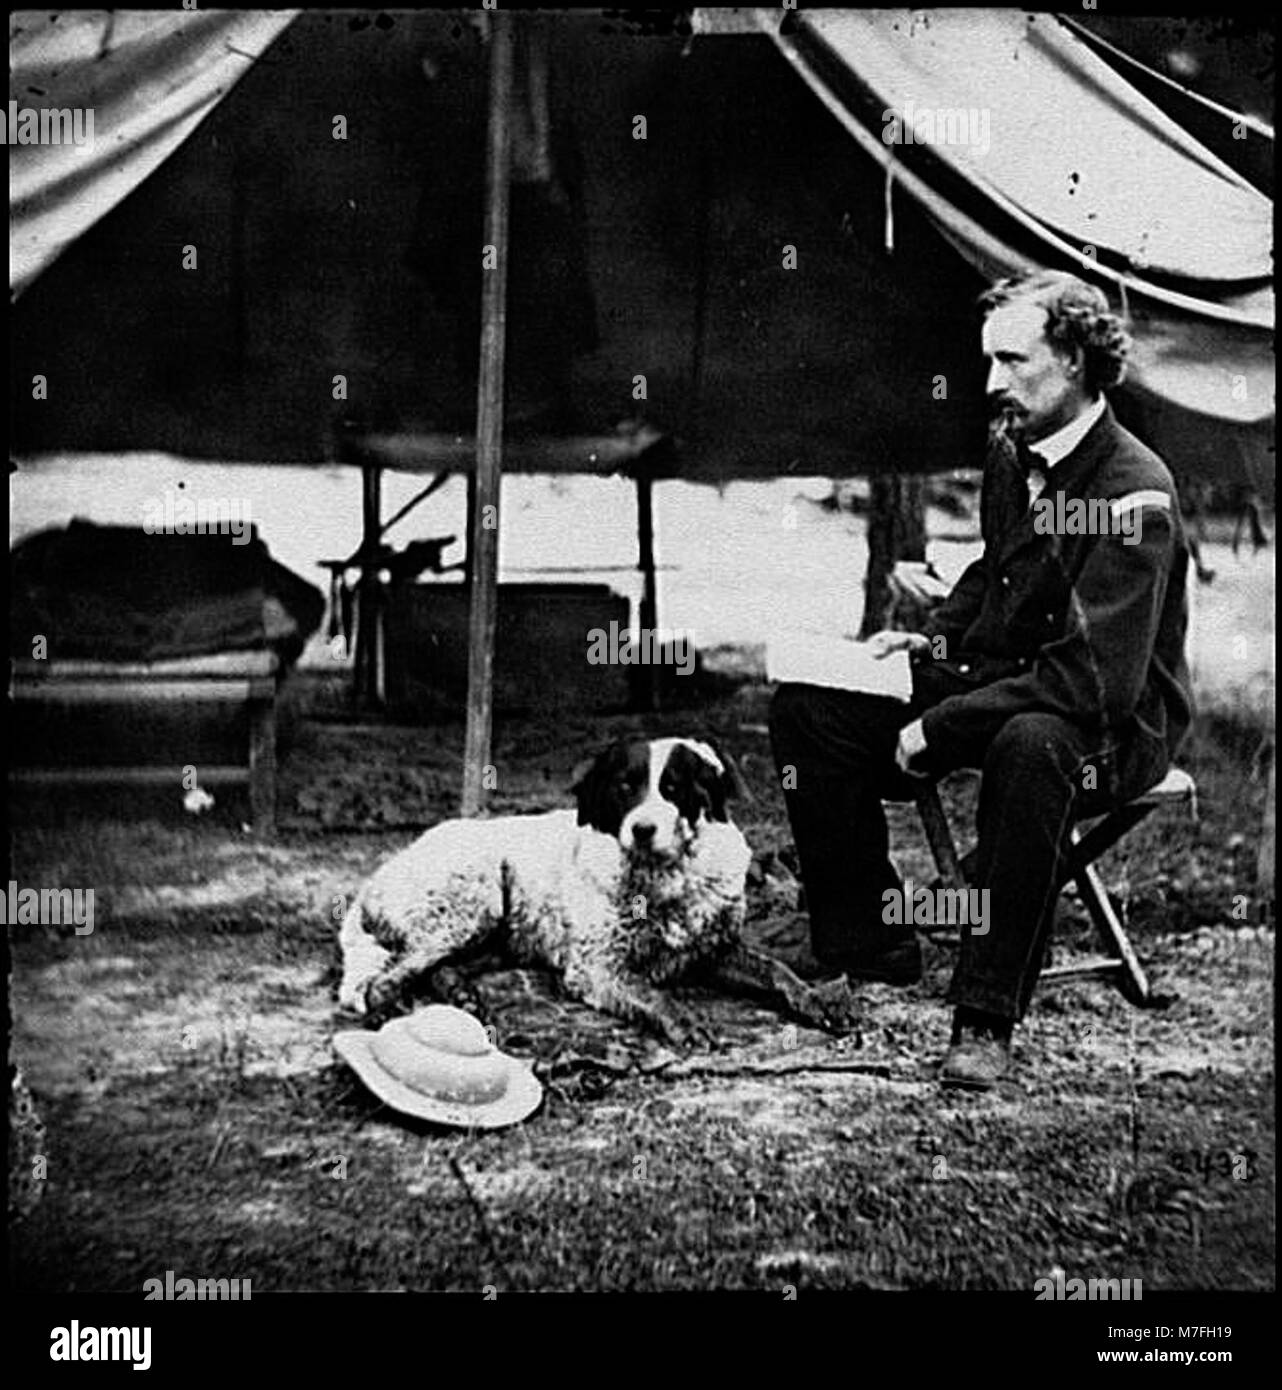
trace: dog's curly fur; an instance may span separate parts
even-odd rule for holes
[[[756,957],[740,944],[750,852],[743,835],[724,812],[730,777],[712,749],[688,739],[615,745],[597,758],[575,785],[579,810],[441,823],[378,869],[346,915],[340,934],[343,963],[339,1005],[374,1022],[404,1006],[414,988],[439,968],[480,949],[497,946],[516,963],[548,967],[561,976],[567,992],[599,1009],[641,1024],[671,1041],[688,1041],[691,1021],[662,990],[731,962],[793,1011],[826,1027],[834,1022],[831,993],[822,998],[776,962]]]

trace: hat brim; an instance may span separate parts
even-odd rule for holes
[[[501,1054],[508,1066],[507,1087],[501,1098],[483,1105],[470,1105],[442,1100],[407,1086],[384,1068],[372,1053],[371,1045],[376,1034],[365,1029],[337,1033],[332,1041],[336,1052],[355,1071],[367,1088],[391,1108],[413,1117],[459,1128],[500,1128],[516,1123],[526,1118],[538,1108],[543,1098],[543,1088],[531,1070],[517,1059]]]

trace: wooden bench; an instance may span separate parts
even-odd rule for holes
[[[1085,820],[1072,828],[1072,846],[1062,871],[1060,886],[1073,880],[1109,954],[1082,962],[1050,967],[1042,971],[1043,982],[1094,976],[1116,976],[1125,995],[1135,1003],[1148,1003],[1151,994],[1149,982],[1094,862],[1158,807],[1187,806],[1195,820],[1197,815],[1197,790],[1191,775],[1173,767],[1163,779],[1142,795],[1107,814]],[[917,791],[916,802],[940,880],[946,888],[965,888],[973,874],[974,854],[959,859],[935,783],[930,782]]]
[[[276,791],[275,714],[279,660],[273,651],[256,650],[150,663],[119,663],[82,660],[41,661],[17,660],[11,662],[10,697],[15,703],[63,708],[110,705],[159,706],[217,703],[247,706],[249,720],[248,752],[245,764],[200,764],[196,770],[200,785],[248,785],[253,829],[264,836],[274,832]],[[138,766],[102,765],[70,767],[37,766],[10,768],[11,781],[32,785],[80,785],[111,782],[122,784],[182,786],[184,766],[171,764]]]

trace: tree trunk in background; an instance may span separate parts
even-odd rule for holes
[[[865,605],[860,637],[866,639],[885,626],[892,598],[888,578],[898,560],[925,560],[924,477],[884,472],[871,479],[871,501],[868,523],[869,560],[865,589]]]

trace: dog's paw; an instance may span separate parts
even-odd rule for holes
[[[349,988],[340,988],[336,993],[337,1008],[340,1013],[361,1017],[366,1013],[367,1006],[363,991]]]
[[[654,1030],[667,1045],[688,1051],[713,1051],[718,1044],[717,1034],[706,1019],[692,1010],[674,1004],[670,1004],[653,1017]]]
[[[364,999],[364,1020],[368,1027],[377,1028],[406,1011],[403,987],[395,980],[375,979],[366,987]]]
[[[448,966],[439,966],[432,972],[429,983],[429,990],[431,997],[480,1018],[484,1010],[483,999],[470,978],[459,969]]]
[[[863,1020],[863,1010],[858,996],[850,987],[844,975],[835,979],[809,987],[805,1008],[810,1023],[823,1030],[841,1036],[855,1033]]]

